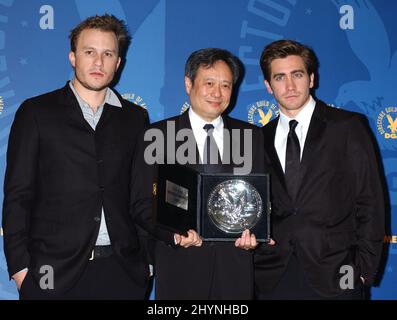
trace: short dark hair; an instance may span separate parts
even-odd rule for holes
[[[280,58],[285,58],[288,56],[293,55],[300,56],[303,60],[308,74],[316,73],[318,68],[318,60],[313,50],[307,46],[295,41],[291,40],[284,39],[273,42],[266,46],[263,51],[260,58],[260,65],[265,79],[270,83],[271,77],[271,64],[273,60]]]
[[[101,16],[97,15],[89,17],[80,23],[73,29],[71,31],[69,36],[70,40],[71,51],[75,52],[77,44],[78,38],[82,31],[88,29],[98,29],[105,32],[113,32],[116,37],[118,42],[119,56],[124,55],[129,44],[131,40],[131,37],[129,33],[126,25],[124,21],[117,18],[113,15],[105,14]]]
[[[201,67],[208,68],[212,67],[217,61],[224,61],[229,67],[232,73],[233,79],[233,84],[236,84],[239,79],[241,72],[241,64],[238,58],[228,51],[223,49],[215,48],[204,48],[206,49],[201,49],[194,52],[190,55],[185,65],[185,76],[189,78],[193,84],[196,77],[198,69]]]

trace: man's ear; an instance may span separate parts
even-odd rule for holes
[[[313,89],[314,83],[314,73],[313,73],[311,74],[310,75],[310,85],[309,83],[311,89],[312,87]]]
[[[69,60],[73,68],[75,68],[75,53],[72,51],[70,51],[69,54]]]
[[[273,95],[273,91],[270,84],[267,80],[264,80],[265,85],[267,90],[269,94]]]
[[[118,63],[117,61],[116,71],[117,71],[120,65],[121,61],[121,57],[118,57]]]
[[[186,76],[185,75],[184,81],[185,79],[185,87],[187,95],[190,95],[190,92],[193,86],[193,84],[190,78]]]

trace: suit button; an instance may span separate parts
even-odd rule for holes
[[[95,216],[97,217],[94,217],[94,221],[96,222],[100,222],[101,218],[99,216]]]
[[[104,189],[104,186],[101,186],[99,187],[100,191],[104,191],[105,187]]]
[[[293,215],[297,215],[298,213],[298,208],[295,208],[293,212]]]
[[[97,162],[99,164],[103,163],[103,160],[102,159],[98,159]]]

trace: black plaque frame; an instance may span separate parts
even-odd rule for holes
[[[156,223],[161,227],[165,228],[173,232],[184,234],[190,229],[196,230],[205,241],[234,241],[242,234],[228,233],[218,228],[212,221],[208,214],[207,207],[208,198],[211,192],[218,184],[228,180],[243,180],[251,184],[258,192],[262,199],[262,214],[258,222],[251,228],[251,232],[255,234],[258,242],[270,242],[270,217],[271,213],[270,190],[270,183],[269,174],[259,174],[237,175],[222,173],[213,174],[203,173],[182,165],[177,165],[164,164],[158,166],[158,173],[155,200],[156,205],[155,216]],[[172,187],[170,191],[170,184]]]

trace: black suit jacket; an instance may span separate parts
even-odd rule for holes
[[[164,231],[162,241],[157,241],[155,253],[155,261],[156,299],[206,299],[210,298],[229,299],[249,299],[253,297],[253,256],[251,252],[234,247],[234,242],[204,242],[202,247],[193,247],[185,248],[174,245],[173,233]],[[223,115],[224,126],[226,130],[240,129],[240,140],[243,144],[243,129],[253,129],[253,138],[252,173],[264,173],[263,148],[263,141],[260,129],[247,123]],[[182,115],[155,123],[150,128],[159,129],[166,138],[167,126],[167,121],[174,123],[176,132],[181,129],[191,129],[188,111]],[[218,166],[217,172],[232,173],[237,164],[223,164]],[[186,165],[198,171],[203,171],[203,167],[199,162],[199,153],[196,146],[196,164]],[[156,181],[156,165],[148,167],[150,171],[143,174],[147,177],[151,176],[150,180]],[[225,140],[224,138],[224,151],[237,148],[237,140],[232,138],[228,147]],[[159,157],[167,164],[167,152]],[[175,147],[176,151],[184,141],[177,141]],[[151,185],[145,189],[151,191]],[[244,150],[242,145],[241,150]]]
[[[263,128],[266,150],[269,157],[269,166],[272,166],[273,221],[273,237],[277,243],[274,247],[268,246],[258,250],[255,257],[256,285],[257,292],[268,292],[277,284],[286,268],[290,256],[294,247],[310,285],[322,296],[333,296],[342,293],[338,282],[344,273],[340,273],[341,266],[348,265],[353,267],[355,281],[362,275],[368,284],[372,283],[377,270],[382,249],[382,241],[385,233],[384,224],[385,213],[383,192],[375,148],[365,117],[359,114],[329,107],[321,102],[317,102],[313,113],[304,147],[300,171],[300,185],[295,203],[291,200],[286,191],[284,176],[274,145],[274,141],[278,117]]]
[[[76,99],[68,84],[63,88],[25,101],[16,113],[9,138],[7,157],[7,167],[4,188],[3,223],[4,233],[4,248],[10,276],[27,266],[37,282],[44,275],[39,272],[43,265],[50,265],[54,271],[54,293],[61,293],[75,284],[87,264],[96,241],[100,225],[101,209],[103,205],[112,247],[118,260],[136,283],[144,289],[148,283],[148,264],[140,243],[138,225],[145,226],[151,219],[141,216],[140,205],[136,197],[137,191],[140,187],[136,182],[135,176],[134,156],[137,141],[147,122],[146,113],[139,107],[121,98],[122,109],[105,103],[103,113],[95,131],[86,122]]]

